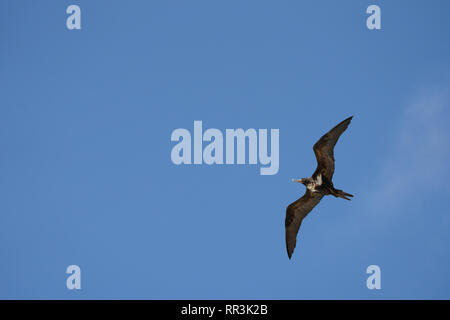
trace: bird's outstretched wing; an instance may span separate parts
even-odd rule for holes
[[[324,195],[320,192],[316,193],[307,190],[305,194],[300,198],[294,202],[289,205],[286,210],[285,226],[286,240],[286,246],[288,255],[290,259],[294,250],[296,243],[297,234],[301,225],[302,221],[307,215],[320,201]]]
[[[335,165],[334,152],[334,148],[340,136],[347,128],[350,123],[353,116],[351,116],[340,123],[323,136],[314,144],[313,148],[317,161],[318,165],[316,170],[313,176],[317,176],[320,172],[324,176],[331,182],[334,173]]]

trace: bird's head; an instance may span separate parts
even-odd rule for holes
[[[292,179],[293,182],[296,182],[301,183],[305,185],[307,184],[308,180],[307,178],[302,178],[300,179]]]

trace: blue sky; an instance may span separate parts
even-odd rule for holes
[[[0,298],[127,299],[337,299],[450,298],[450,232],[450,203],[448,179],[450,172],[450,130],[447,123],[450,115],[450,26],[448,1],[105,1],[8,1],[0,2]],[[202,120],[204,128],[276,128],[280,130],[280,169],[277,175],[261,176],[257,165],[177,166],[170,161],[171,133],[175,128],[193,129],[193,120]],[[316,167],[311,145],[327,130],[350,115],[355,117],[336,147],[335,186],[356,195],[351,202],[327,197],[304,220],[292,261],[287,258],[284,240],[285,207],[304,193],[304,188],[289,179],[310,176]],[[382,30],[371,31],[366,28],[366,9],[371,3],[381,6]],[[72,263],[81,266],[82,290],[67,290],[65,269]],[[82,30],[66,29],[66,8],[73,3],[81,6]],[[381,290],[366,289],[366,267],[374,263],[382,268]]]

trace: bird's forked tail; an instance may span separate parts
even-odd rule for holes
[[[353,195],[345,192],[341,190],[332,188],[334,189],[331,190],[331,194],[335,196],[336,197],[342,198],[347,200],[351,200],[351,199],[347,197],[353,197]]]

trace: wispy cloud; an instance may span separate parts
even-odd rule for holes
[[[450,102],[448,89],[440,89],[438,90],[424,90],[412,100],[405,109],[397,130],[394,134],[392,141],[392,149],[386,157],[379,175],[380,180],[376,188],[371,194],[370,204],[372,208],[382,207],[395,209],[405,201],[411,201],[412,197],[428,190],[432,191],[442,188],[447,188],[446,179],[450,172]],[[383,199],[381,204],[379,199]]]

